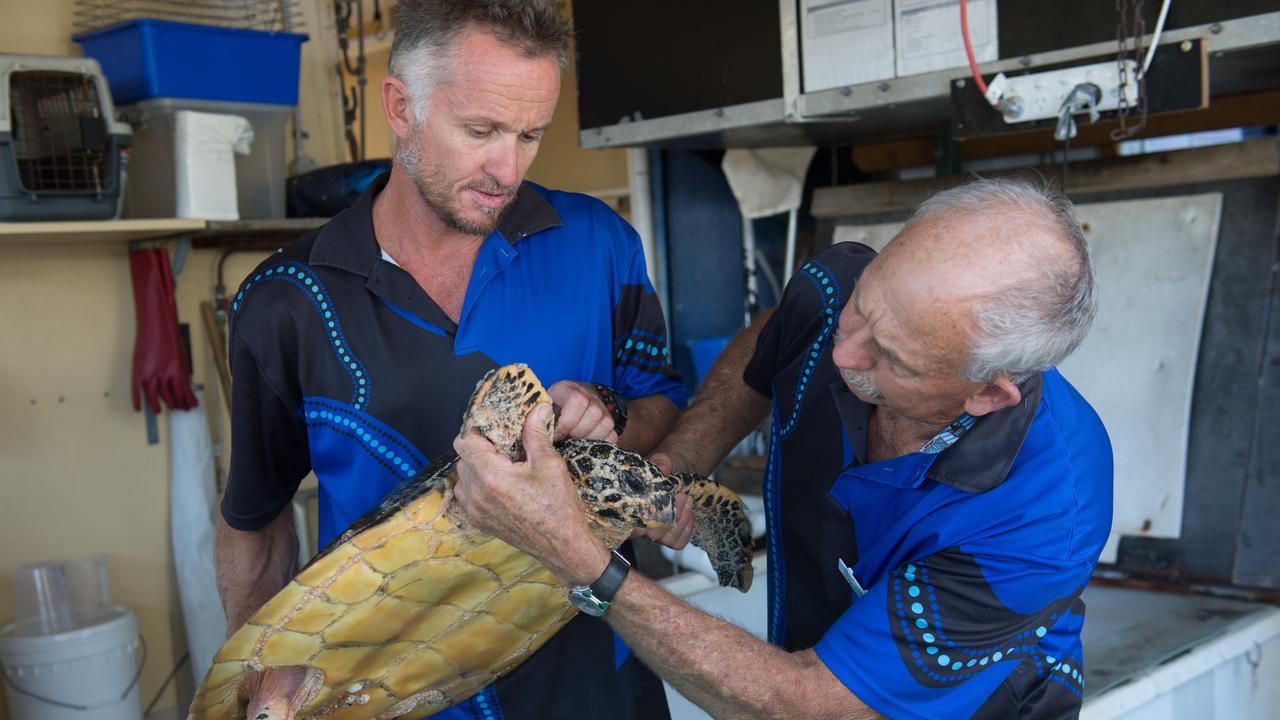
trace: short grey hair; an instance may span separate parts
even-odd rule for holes
[[[928,198],[915,212],[908,224],[913,224],[945,212],[983,213],[994,218],[990,211],[1011,208],[1024,211],[1063,242],[1068,260],[1044,262],[1032,280],[1016,284],[976,301],[973,309],[977,332],[970,345],[968,362],[963,374],[967,379],[989,383],[1004,373],[1015,383],[1058,364],[1074,351],[1088,334],[1097,312],[1097,288],[1086,233],[1074,216],[1072,201],[1056,190],[1017,178],[976,179]]]
[[[569,31],[557,0],[399,0],[394,7],[394,36],[389,61],[389,74],[404,82],[416,120],[424,121],[431,94],[437,85],[450,79],[452,68],[452,58],[458,38],[469,28],[478,27],[493,33],[500,40],[518,47],[526,57],[552,56],[562,70],[567,66]]]

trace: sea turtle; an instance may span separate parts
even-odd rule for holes
[[[395,718],[410,712],[439,711],[464,700],[525,660],[576,614],[563,585],[530,556],[468,525],[452,496],[457,458],[452,455],[429,466],[327,546],[280,592],[252,616],[221,648],[190,708],[193,720],[236,720],[244,718],[249,671],[275,667],[304,667],[306,676],[294,697],[299,719],[358,720]],[[741,501],[730,491],[699,475],[665,475],[638,455],[601,441],[569,440],[558,444],[595,532],[608,547],[617,547],[636,528],[671,524],[675,516],[674,493],[680,489],[691,495],[694,518],[693,543],[707,550],[722,584],[746,591],[752,579],[750,530]],[[509,365],[490,372],[477,386],[464,417],[462,433],[477,428],[512,460],[522,459],[521,432],[525,417],[537,403],[551,400],[532,371],[525,365]]]

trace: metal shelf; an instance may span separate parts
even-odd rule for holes
[[[800,92],[798,63],[786,63],[787,55],[799,56],[794,36],[784,32],[784,96],[771,100],[580,130],[579,139],[583,149],[634,146],[704,148],[750,147],[842,143],[888,139],[945,130],[949,127],[951,81],[970,77],[968,69],[963,67],[809,93]],[[1205,37],[1209,45],[1212,95],[1228,95],[1270,88],[1280,71],[1280,11],[1166,31],[1161,37],[1161,47]],[[984,63],[983,73],[1018,72],[1115,53],[1115,42],[1104,42]]]

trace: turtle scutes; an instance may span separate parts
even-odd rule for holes
[[[290,667],[305,668],[305,677],[292,702],[299,720],[386,720],[413,712],[417,718],[457,704],[518,665],[576,615],[563,584],[530,556],[470,526],[458,511],[451,491],[456,478],[456,456],[434,462],[327,546],[281,591],[253,615],[221,648],[190,708],[194,720],[237,720],[244,718],[251,671]],[[708,551],[722,583],[746,590],[751,582],[751,535],[742,504],[731,492],[702,477],[688,475],[666,476],[637,455],[603,442],[570,440],[558,445],[596,535],[610,548],[622,543],[634,528],[670,524],[674,518],[674,493],[688,491],[694,502],[694,543]],[[478,384],[463,421],[462,432],[478,429],[512,460],[524,457],[520,439],[525,416],[537,403],[551,400],[532,371],[522,364],[493,370]]]

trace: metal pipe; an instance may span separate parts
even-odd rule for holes
[[[631,225],[639,235],[641,242],[650,283],[657,288],[657,261],[654,235],[652,198],[650,192],[650,176],[647,150],[642,148],[628,148],[626,154],[629,179]]]
[[[783,284],[789,282],[794,270],[796,244],[797,224],[797,218],[798,210],[793,208],[788,214],[788,227],[786,241],[786,249]]]

